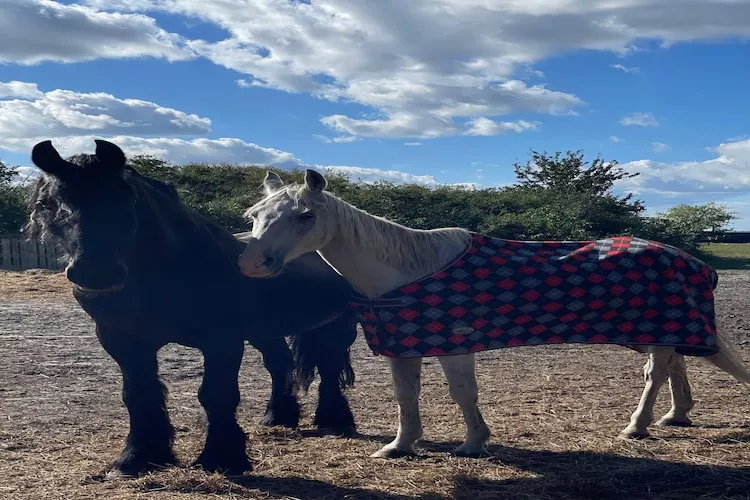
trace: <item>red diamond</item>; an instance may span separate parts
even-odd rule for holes
[[[474,275],[481,279],[484,279],[491,274],[492,274],[492,270],[485,268],[478,268],[480,269],[476,269],[473,273]]]
[[[385,324],[385,328],[388,333],[393,334],[397,333],[398,331],[398,326],[393,323],[389,322]]]
[[[489,258],[491,262],[497,265],[502,265],[507,264],[508,260],[499,256],[493,256]]]
[[[699,274],[693,274],[688,277],[688,281],[692,282],[690,283],[692,284],[696,284],[704,282],[705,280],[704,276],[703,276]]]
[[[643,344],[645,344],[652,343],[655,339],[654,337],[648,334],[642,334],[635,337],[636,342]]]
[[[472,352],[482,351],[486,349],[486,347],[484,344],[478,343],[468,349]]]
[[[597,334],[590,338],[588,341],[594,343],[604,343],[608,342],[609,338],[606,336],[602,334]]]
[[[519,268],[517,272],[528,275],[532,275],[536,273],[538,269],[537,267],[524,265]]]
[[[679,305],[683,303],[683,299],[680,297],[675,295],[671,295],[665,298],[665,302],[671,306],[675,306]]]
[[[584,295],[585,295],[586,291],[579,287],[574,287],[576,288],[571,289],[569,293],[569,295],[575,298],[579,298]]]
[[[493,328],[495,329],[490,330],[486,335],[491,338],[495,338],[500,336],[504,333],[503,332],[502,330],[498,328]]]
[[[465,315],[468,311],[464,308],[460,306],[456,306],[448,311],[448,312],[451,316],[459,318]]]
[[[626,290],[626,288],[621,285],[617,284],[615,284],[610,288],[610,292],[615,295],[619,295],[623,294]]]
[[[518,339],[514,338],[511,338],[507,343],[507,344],[509,347],[516,346],[520,346],[525,344],[524,342]]]
[[[585,331],[590,329],[590,325],[584,321],[573,326],[572,329],[578,333]]]
[[[419,316],[419,313],[411,309],[407,308],[404,308],[399,311],[397,315],[406,320],[407,321],[411,321],[418,316]]]
[[[400,344],[401,344],[407,347],[411,348],[418,344],[420,341],[419,339],[413,336],[410,335],[400,340]]]
[[[488,324],[488,321],[481,317],[476,319],[472,322],[472,326],[476,329],[480,329],[484,327],[484,326]]]
[[[463,282],[457,281],[448,286],[448,287],[457,292],[462,292],[469,288],[469,287],[470,286]]]
[[[602,282],[605,278],[601,275],[596,273],[592,273],[592,274],[588,276],[588,280],[594,283],[598,283]]]
[[[564,342],[564,339],[560,336],[554,336],[549,338],[544,342],[549,343],[556,344]]]
[[[659,285],[656,285],[658,284],[652,282],[645,288],[652,294],[656,294],[660,289]]]
[[[449,354],[447,352],[442,349],[435,347],[433,347],[425,352],[425,356],[436,356]]]
[[[436,305],[441,303],[444,299],[438,295],[432,294],[423,298],[422,301],[432,306],[436,306]]]
[[[547,284],[548,284],[553,287],[556,287],[560,285],[564,280],[560,277],[555,275],[551,275],[553,276],[550,276],[545,280]]]
[[[595,310],[599,309],[605,306],[606,304],[605,302],[600,299],[596,298],[598,299],[595,299],[589,303],[589,307]]]
[[[534,290],[528,290],[521,295],[525,300],[532,301],[532,302],[539,298],[541,295],[538,291]]]
[[[531,316],[524,314],[515,319],[514,322],[519,325],[522,325],[528,323],[528,322],[534,320]]]
[[[561,317],[560,320],[567,323],[575,320],[579,317],[578,316],[577,314],[571,312]]]
[[[412,283],[405,286],[400,289],[403,293],[410,294],[419,290],[422,286],[417,283]]]
[[[445,328],[445,325],[439,322],[435,321],[432,321],[423,327],[430,332],[435,334],[439,332]]]
[[[561,266],[561,269],[567,272],[571,273],[575,273],[578,269],[578,267],[569,263],[566,263]]]
[[[634,297],[628,301],[628,305],[633,308],[635,308],[639,307],[645,303],[644,299],[640,297]]]
[[[516,286],[516,282],[508,278],[507,278],[497,284],[500,287],[506,289],[510,289]]]
[[[655,260],[649,256],[645,255],[643,255],[638,261],[639,263],[645,267],[650,267],[654,264]]]
[[[618,312],[613,310],[610,310],[603,313],[602,314],[602,318],[608,321],[613,319],[618,316]]]
[[[473,297],[473,300],[478,303],[482,304],[487,302],[493,299],[494,298],[492,295],[485,292],[482,292],[477,295]]]
[[[508,304],[503,304],[495,309],[495,310],[498,314],[505,315],[515,309],[512,305]]]
[[[693,345],[697,344],[701,342],[701,338],[695,335],[691,335],[685,339],[686,342],[692,345]]]
[[[681,329],[682,327],[678,322],[674,321],[669,321],[669,322],[663,325],[662,324],[662,328],[669,332],[675,332]]]
[[[662,276],[663,276],[669,280],[673,280],[677,278],[677,274],[675,270],[671,268],[667,268],[662,272]]]
[[[660,314],[656,311],[652,309],[648,309],[643,313],[643,317],[646,319],[652,319],[659,315]]]
[[[458,345],[462,343],[466,340],[466,337],[461,335],[453,335],[447,338],[447,340],[452,343]]]
[[[617,326],[618,329],[624,333],[630,332],[631,331],[636,328],[635,324],[629,321],[626,322],[621,324]]]
[[[538,335],[545,332],[548,329],[543,325],[537,325],[529,329],[529,332],[533,335]]]
[[[625,273],[625,276],[628,280],[633,281],[637,281],[641,278],[642,274],[634,270],[630,270]]]
[[[562,305],[556,302],[551,302],[549,303],[544,305],[543,308],[546,312],[553,312],[558,310],[563,307]]]

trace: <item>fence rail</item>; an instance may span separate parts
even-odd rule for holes
[[[62,251],[58,246],[51,244],[46,244],[36,241],[27,241],[15,235],[0,235],[0,269],[11,270],[43,269],[58,270],[63,269],[64,263],[60,260],[63,255]]]

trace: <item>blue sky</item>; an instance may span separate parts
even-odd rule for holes
[[[399,1],[333,0],[304,2],[283,0],[97,0],[56,2],[49,0],[0,0],[0,160],[28,167],[30,146],[48,138],[64,153],[91,151],[95,136],[116,140],[129,154],[152,153],[173,161],[225,161],[293,167],[337,168],[363,180],[383,179],[432,185],[470,183],[491,187],[514,182],[512,162],[527,160],[529,149],[559,151],[582,149],[587,156],[616,160],[641,176],[617,187],[623,191],[635,191],[653,212],[680,203],[723,202],[742,217],[734,227],[750,230],[750,93],[746,92],[750,74],[750,2],[715,0],[594,2],[581,0],[469,0]]]

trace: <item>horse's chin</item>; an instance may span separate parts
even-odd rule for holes
[[[124,282],[105,288],[97,289],[89,288],[82,285],[77,284],[73,283],[74,292],[78,295],[84,297],[91,298],[110,295],[117,293],[121,291],[125,288],[125,282]]]

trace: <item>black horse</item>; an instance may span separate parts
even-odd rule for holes
[[[158,376],[157,350],[171,342],[200,349],[204,358],[204,373],[198,396],[206,415],[206,437],[204,449],[194,464],[210,471],[238,474],[252,469],[246,450],[247,437],[235,418],[240,398],[238,376],[246,339],[262,353],[264,364],[272,379],[272,389],[263,424],[296,427],[300,416],[296,388],[310,383],[316,366],[321,377],[315,421],[317,426],[343,432],[354,431],[354,419],[341,390],[354,381],[348,350],[356,337],[355,320],[347,308],[351,286],[314,253],[301,257],[285,274],[273,279],[252,279],[241,276],[236,260],[245,247],[242,242],[182,203],[173,187],[140,174],[127,163],[125,154],[117,145],[97,139],[94,155],[82,154],[63,159],[48,140],[39,143],[32,149],[32,160],[45,174],[34,185],[30,199],[30,221],[26,229],[29,237],[58,241],[69,257],[66,272],[78,304],[94,319],[99,342],[120,367],[123,382],[122,397],[129,413],[130,428],[124,450],[114,463],[114,474],[136,475],[156,467],[177,464],[172,448],[174,433],[166,408],[166,388]],[[284,336],[294,335],[291,351]]]

